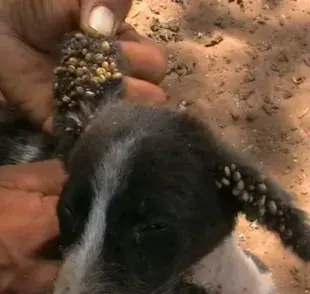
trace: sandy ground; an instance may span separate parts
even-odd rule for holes
[[[135,26],[139,32],[162,43],[169,49],[169,72],[163,84],[170,98],[169,103],[192,111],[211,124],[225,139],[253,157],[259,163],[266,167],[273,176],[285,187],[294,194],[303,208],[310,212],[310,163],[309,159],[310,139],[310,0],[269,0],[264,1],[244,0],[243,4],[227,0],[218,1],[184,0],[136,0],[128,21]],[[293,294],[310,293],[310,266],[303,264],[289,252],[284,250],[276,237],[254,224],[250,224],[242,219],[238,228],[238,235],[241,246],[249,249],[258,256],[272,269],[274,278],[279,288],[279,294]]]

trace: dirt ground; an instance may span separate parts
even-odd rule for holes
[[[258,163],[266,167],[270,173],[285,187],[294,194],[303,208],[310,213],[310,162],[309,158],[310,140],[310,0],[244,0],[242,4],[239,0],[136,0],[128,21],[136,27],[139,32],[163,44],[169,51],[169,71],[163,85],[170,98],[169,103],[196,113],[213,127],[225,139],[253,157]],[[258,226],[240,219],[237,233],[241,246],[249,249],[263,260],[272,271],[279,290],[278,294],[293,294],[310,293],[310,266],[303,264],[289,252],[284,250],[278,239]]]

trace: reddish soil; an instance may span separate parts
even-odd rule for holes
[[[310,212],[310,162],[309,158],[310,136],[310,0],[244,0],[243,4],[226,0],[211,0],[207,1],[195,0],[136,0],[128,21],[135,26],[139,32],[162,43],[169,51],[169,71],[163,85],[170,98],[170,104],[192,111],[212,126],[225,139],[253,157],[258,163],[266,167],[270,173],[286,188],[294,194],[299,203],[305,210]],[[256,254],[272,269],[274,278],[281,294],[298,294],[310,292],[310,266],[302,263],[288,251],[284,250],[277,238],[270,233],[257,226],[240,219],[238,230],[240,245]]]

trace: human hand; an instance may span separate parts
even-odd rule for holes
[[[123,51],[129,63],[131,73],[125,79],[127,92],[126,97],[131,100],[145,100],[147,96],[148,101],[165,101],[165,93],[156,85],[161,82],[165,75],[167,63],[166,57],[160,48],[149,40],[141,36],[129,25],[123,22],[132,4],[132,0],[7,0],[0,3],[0,89],[5,99],[19,107],[30,121],[40,126],[46,131],[52,132],[52,69],[56,61],[53,53],[62,36],[66,33],[89,25],[99,31],[107,35],[117,32]],[[95,11],[92,15],[90,11]]]
[[[61,163],[55,160],[52,160],[43,162],[0,167],[0,273],[0,294],[35,293],[46,293],[51,290],[55,275],[60,265],[60,261],[47,260],[42,257],[42,250],[58,239],[58,223],[56,213],[56,206],[58,199],[65,177],[61,167]]]

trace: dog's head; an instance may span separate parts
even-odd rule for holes
[[[203,129],[195,122],[182,116],[163,110],[151,110],[117,106],[111,109],[106,105],[104,113],[100,114],[77,143],[70,159],[69,168],[70,176],[62,194],[58,209],[64,257],[64,262],[56,284],[56,293],[170,293],[178,285],[182,275],[202,257],[211,251],[233,228],[233,214],[223,211],[215,182],[209,171],[213,161],[204,145]]]
[[[64,162],[70,178],[64,188],[58,207],[64,262],[56,282],[55,293],[121,293],[171,293],[180,288],[182,277],[196,262],[209,253],[233,230],[235,218],[240,210],[253,220],[255,219],[279,234],[284,245],[292,247],[295,252],[306,261],[310,259],[310,231],[305,214],[295,207],[290,195],[278,185],[266,178],[246,160],[222,145],[201,123],[187,115],[161,109],[128,106],[123,100],[123,63],[119,64],[122,55],[115,43],[78,34],[64,42],[63,56],[59,66],[55,70],[54,94],[55,106],[55,133],[60,143],[60,153],[64,153]]]

